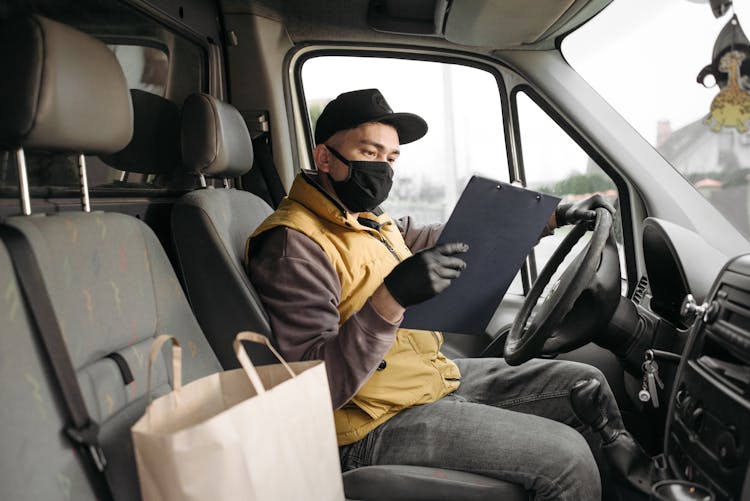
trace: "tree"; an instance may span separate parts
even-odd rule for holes
[[[553,187],[545,186],[540,187],[538,191],[542,191],[560,196],[576,194],[582,194],[599,192],[603,192],[612,189],[616,189],[614,184],[608,177],[598,174],[593,173],[589,174],[574,174],[556,183]]]

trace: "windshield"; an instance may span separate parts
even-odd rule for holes
[[[750,200],[748,182],[750,172],[750,46],[731,10],[719,18],[715,18],[707,1],[693,0],[616,0],[599,15],[563,40],[562,51],[569,63],[686,179],[750,241]]]

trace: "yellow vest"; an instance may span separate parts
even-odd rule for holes
[[[276,211],[263,222],[248,240],[246,246],[246,264],[252,238],[277,226],[285,226],[307,235],[323,249],[338,275],[341,285],[341,298],[338,307],[341,324],[361,308],[397,264],[411,254],[393,220],[387,215],[376,216],[370,213],[359,215],[376,221],[382,225],[379,231],[360,224],[354,216],[346,212],[300,174],[295,180],[288,197],[283,200]],[[363,438],[376,427],[406,408],[435,401],[458,389],[460,374],[457,366],[439,351],[443,341],[440,332],[405,329],[398,329],[396,339],[385,357],[386,369],[375,371],[348,404],[333,412],[339,445],[351,444]]]

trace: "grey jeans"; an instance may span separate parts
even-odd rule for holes
[[[598,378],[612,405],[609,414],[615,427],[623,425],[610,389],[600,371],[589,365],[565,361],[533,360],[518,367],[511,367],[501,359],[460,359],[455,361],[461,372],[461,384],[456,392],[430,404],[414,407],[401,412],[374,430],[358,442],[341,448],[342,467],[345,471],[364,466],[383,464],[404,464],[437,467],[471,472],[520,484],[534,493],[537,500],[600,500],[602,495],[598,463],[602,466],[599,437],[583,426],[573,413],[569,401],[570,388],[580,379]]]

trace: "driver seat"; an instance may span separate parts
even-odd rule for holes
[[[207,187],[188,193],[177,202],[172,213],[172,229],[185,286],[194,311],[210,343],[225,369],[235,366],[237,362],[230,349],[225,356],[222,347],[230,347],[235,331],[247,328],[272,336],[264,309],[243,268],[244,241],[273,210],[255,194],[235,189]],[[416,466],[386,465],[357,468],[343,474],[347,499],[364,501],[387,500],[417,501],[488,500],[522,501],[530,498],[529,493],[520,485],[467,472]],[[226,180],[246,174],[252,166],[252,142],[246,126],[239,112],[232,106],[206,94],[191,95],[184,103],[182,118],[182,143],[183,165],[192,173]]]

